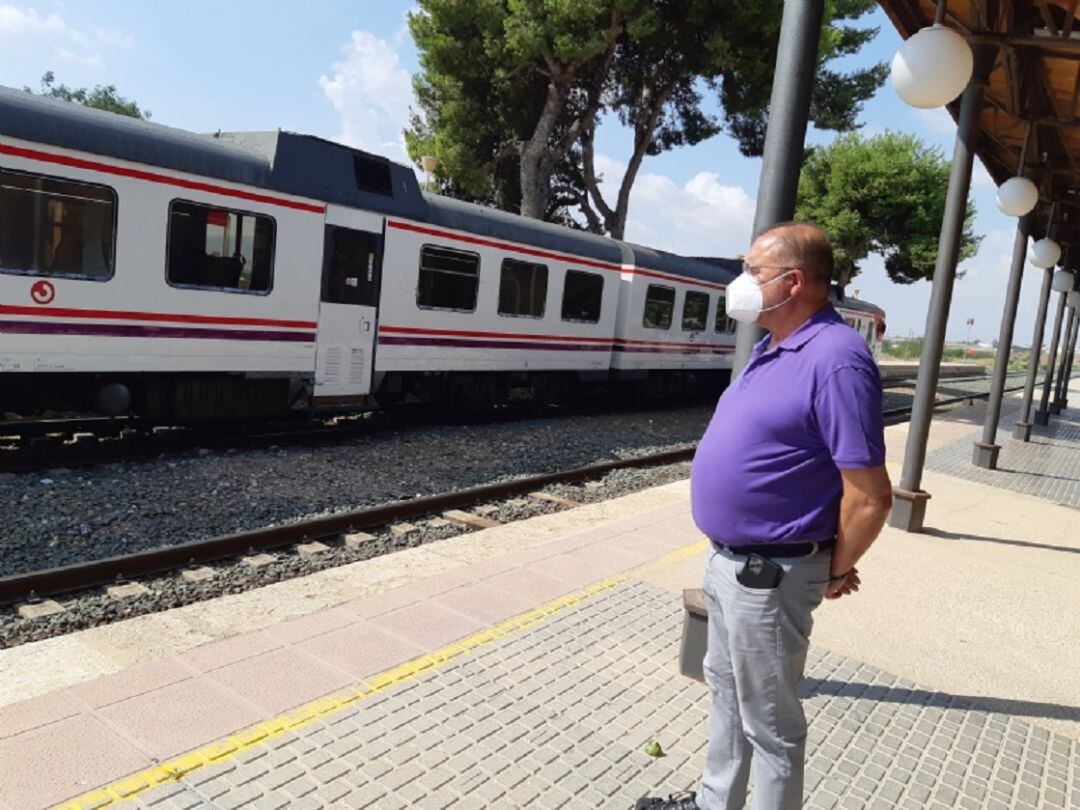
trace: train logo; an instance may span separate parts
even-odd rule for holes
[[[32,285],[30,292],[31,299],[37,304],[42,305],[50,304],[55,299],[55,289],[53,284],[48,281],[43,280],[39,280]]]

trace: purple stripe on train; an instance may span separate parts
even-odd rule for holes
[[[282,331],[211,328],[199,328],[101,323],[80,323],[37,321],[12,321],[0,320],[0,334],[37,334],[112,337],[175,338],[315,343],[315,333]]]
[[[696,348],[634,347],[613,346],[606,344],[581,344],[531,341],[471,339],[432,337],[394,337],[379,335],[379,346],[437,346],[444,347],[509,349],[560,351],[581,351],[604,352],[612,351],[680,354],[726,354],[732,352],[734,347],[722,346],[704,346]]]

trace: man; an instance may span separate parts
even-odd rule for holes
[[[728,313],[739,320],[754,320],[770,334],[755,346],[745,368],[723,394],[697,452],[691,478],[693,515],[698,526],[711,540],[704,580],[709,629],[704,669],[711,696],[709,747],[701,785],[696,795],[640,799],[636,807],[654,810],[727,810],[745,805],[752,754],[755,762],[754,810],[789,810],[802,804],[806,722],[797,692],[804,670],[813,611],[824,598],[837,599],[860,589],[856,563],[879,534],[891,506],[891,486],[884,464],[882,389],[879,372],[863,339],[841,319],[827,300],[834,259],[828,237],[813,224],[783,223],[760,234],[745,259],[744,274],[726,289]]]

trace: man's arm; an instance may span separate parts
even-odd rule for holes
[[[843,485],[837,541],[833,550],[830,577],[846,576],[830,582],[826,592],[826,598],[836,598],[858,590],[859,580],[855,565],[879,534],[889,513],[892,503],[892,488],[885,465],[863,469],[841,469]]]

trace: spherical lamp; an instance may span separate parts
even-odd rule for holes
[[[1040,268],[1048,268],[1057,264],[1061,257],[1061,247],[1057,242],[1049,238],[1044,238],[1035,242],[1030,249],[1028,258],[1031,264]]]
[[[1017,217],[1025,216],[1033,210],[1038,201],[1039,196],[1037,186],[1030,180],[1023,177],[1012,177],[1005,181],[998,189],[996,199],[999,210],[1006,215]]]
[[[1080,309],[1080,291],[1072,290],[1066,296],[1066,305],[1074,309]]]
[[[1056,292],[1064,292],[1072,290],[1074,282],[1074,277],[1072,272],[1067,270],[1058,270],[1052,278],[1052,289]]]
[[[903,101],[917,108],[932,108],[947,104],[963,92],[970,80],[973,70],[973,56],[969,46],[962,36],[946,26],[936,24],[921,30],[905,41],[892,60],[891,75],[894,88]]]

